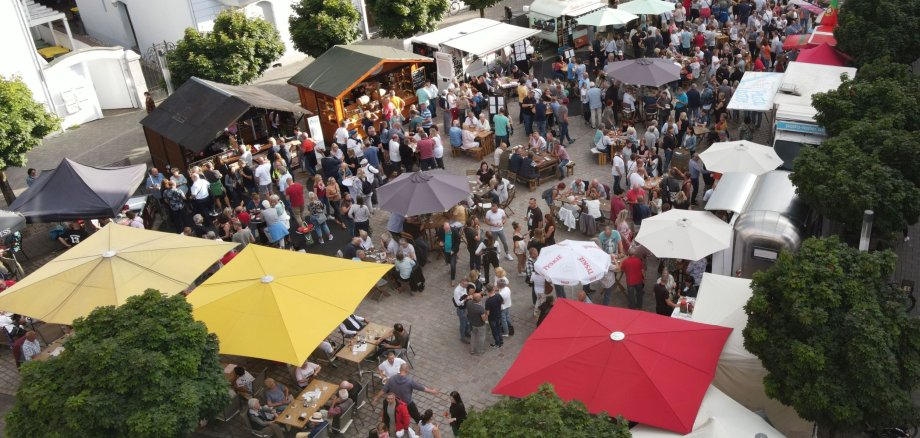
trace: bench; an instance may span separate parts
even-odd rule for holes
[[[574,161],[570,161],[566,166],[566,175],[569,176],[573,176],[574,174],[575,163]]]

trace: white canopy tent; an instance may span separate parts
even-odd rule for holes
[[[759,434],[764,434],[765,438],[784,438],[783,434],[771,426],[759,416],[746,408],[715,387],[711,385],[705,395],[697,415],[692,431],[685,435],[644,425],[638,425],[631,430],[632,438],[676,438],[680,437],[689,438],[753,438]]]
[[[774,98],[782,83],[784,74],[782,73],[760,72],[745,72],[728,105],[727,109],[734,110],[763,112],[772,111]]]
[[[744,348],[743,331],[747,324],[747,316],[743,308],[752,295],[750,279],[738,278],[706,273],[703,277],[697,297],[692,321],[734,328],[724,346],[712,385],[718,388],[733,399],[748,409],[765,411],[772,424],[787,436],[807,438],[811,436],[812,425],[799,417],[794,409],[768,397],[765,393],[763,379],[767,373],[759,359]],[[699,438],[719,435],[691,435]]]
[[[530,12],[554,18],[564,16],[577,17],[607,6],[607,2],[601,2],[597,0],[534,0],[529,7]]]
[[[443,45],[459,50],[459,51],[482,57],[509,46],[515,43],[540,33],[540,29],[532,29],[498,22],[495,25],[442,42]]]

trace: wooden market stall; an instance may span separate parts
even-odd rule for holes
[[[291,78],[288,83],[297,87],[302,107],[319,115],[324,139],[332,139],[341,121],[348,121],[348,130],[357,129],[363,133],[360,122],[365,110],[380,115],[382,96],[393,89],[405,102],[402,115],[407,115],[409,106],[418,102],[414,91],[424,85],[426,78],[425,64],[433,62],[431,58],[386,46],[364,45],[338,45],[331,48]]]
[[[302,122],[303,117],[312,113],[296,105],[254,86],[230,86],[193,77],[186,82],[146,117],[140,121],[154,165],[163,171],[177,166],[184,174],[189,167],[211,160],[227,163],[235,161],[238,151],[236,146],[241,142],[249,146],[254,155],[269,152],[268,138],[273,135],[283,137],[291,135],[294,127]],[[274,119],[278,127],[271,126]]]

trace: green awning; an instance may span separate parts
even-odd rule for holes
[[[289,84],[309,89],[321,94],[336,97],[340,95],[370,72],[382,61],[431,62],[431,58],[405,51],[385,46],[369,45],[337,45],[328,50],[287,81]]]

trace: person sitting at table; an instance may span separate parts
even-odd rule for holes
[[[342,257],[347,260],[349,260],[355,257],[357,250],[361,249],[361,242],[360,237],[356,236],[352,237],[351,241],[345,245],[342,249]]]
[[[232,389],[245,398],[252,398],[252,384],[255,379],[243,366],[236,366],[233,370],[233,376]]]
[[[392,238],[391,232],[382,232],[381,235],[381,246],[386,252],[388,257],[394,257],[395,259],[396,254],[399,249],[399,244],[396,240]]]
[[[282,412],[293,400],[293,397],[286,386],[277,382],[272,378],[266,378],[264,382],[266,405],[274,409],[278,412]]]
[[[314,412],[309,419],[308,425],[307,423],[304,428],[309,430],[305,432],[296,433],[295,438],[315,438],[323,429],[327,427],[328,422],[321,412]]]
[[[280,426],[274,422],[277,416],[276,412],[271,406],[261,406],[258,398],[248,398],[248,405],[249,408],[247,412],[249,423],[253,431],[261,432],[268,429],[275,438],[284,438],[284,433]]]
[[[482,161],[476,173],[478,179],[481,185],[484,186],[488,185],[495,175],[494,170],[490,167],[486,161]]]
[[[509,197],[508,189],[510,182],[504,178],[493,178],[490,182],[490,191],[489,193],[493,203],[503,204]]]
[[[589,184],[587,191],[588,196],[591,197],[592,193],[595,195],[596,199],[609,199],[609,194],[606,187],[596,179],[592,179],[592,180]]]
[[[586,194],[587,186],[582,179],[578,178],[571,184],[569,194],[576,196],[583,196]]]
[[[398,374],[402,365],[406,363],[405,361],[397,356],[395,351],[389,350],[386,355],[386,360],[383,360],[378,366],[377,372],[383,382],[392,377]]]
[[[321,366],[307,360],[299,367],[295,368],[295,378],[298,384],[301,388],[305,388],[318,375],[321,370]]]
[[[521,162],[521,166],[519,170],[518,175],[522,178],[526,180],[532,180],[538,177],[536,168],[536,164],[534,162],[534,155],[532,152],[528,152]]]
[[[359,244],[360,248],[366,251],[373,250],[374,246],[372,239],[365,230],[359,230],[358,237],[360,243]]]
[[[547,150],[547,140],[540,136],[540,132],[535,131],[531,133],[531,134],[528,140],[529,148],[531,152],[539,153]]]
[[[407,256],[403,251],[397,252],[395,263],[394,261],[395,268],[398,274],[397,287],[401,287],[401,282],[408,282],[411,277],[412,271],[416,264],[415,260]]]
[[[477,128],[482,131],[491,131],[491,126],[489,122],[487,114],[483,112],[482,114],[481,112],[477,121]]]
[[[397,249],[396,256],[402,255],[402,256],[413,261],[417,261],[416,251],[413,245],[405,238],[400,238],[399,243],[399,248]]]
[[[524,156],[524,148],[520,145],[513,148],[509,156],[508,163],[508,171],[513,174],[518,174],[520,171]]]
[[[447,132],[449,140],[451,147],[456,148],[461,148],[463,141],[463,130],[460,126],[460,120],[453,120],[449,129]]]
[[[381,338],[375,341],[379,349],[378,357],[386,357],[389,353],[391,351],[398,354],[399,350],[405,349],[408,344],[409,338],[408,334],[403,325],[397,322],[393,327],[392,335],[386,339]]]
[[[327,409],[328,416],[331,422],[338,416],[345,412],[356,403],[350,398],[348,390],[340,387],[340,388],[323,407]]]
[[[464,130],[478,130],[478,120],[475,116],[471,110],[467,110],[465,114],[463,125],[462,125]]]
[[[583,206],[583,210],[589,215],[595,219],[598,219],[602,216],[600,206],[600,201],[594,192],[590,192],[587,197],[587,198],[582,201]]]
[[[351,313],[339,326],[338,329],[345,339],[353,337],[370,323],[366,318]]]
[[[462,142],[461,149],[466,149],[479,148],[480,144],[476,139],[476,133],[470,128],[465,125],[462,134]]]

